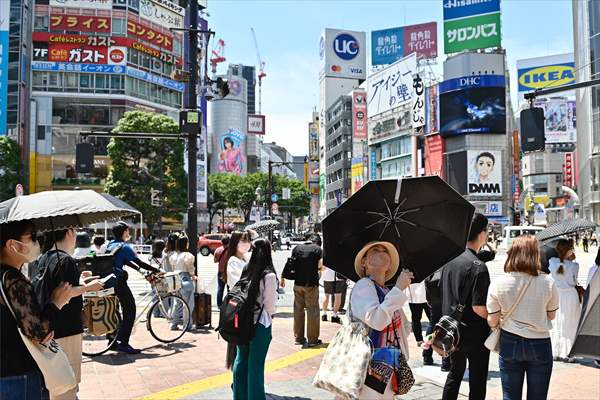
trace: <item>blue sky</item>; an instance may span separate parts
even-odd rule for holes
[[[225,55],[227,62],[220,65],[219,73],[225,72],[227,63],[258,64],[250,28],[254,27],[267,76],[263,82],[262,113],[266,115],[267,141],[274,141],[285,146],[294,155],[306,154],[308,148],[307,127],[313,108],[318,107],[319,39],[323,29],[327,27],[367,32],[367,43],[370,39],[369,31],[432,21],[438,21],[438,61],[440,70],[445,57],[443,53],[442,18],[442,0],[394,1],[323,0],[319,1],[266,0],[261,1],[241,0],[208,0],[209,26],[216,31],[215,38],[222,38],[226,41]],[[572,0],[503,0],[501,4],[502,10],[502,44],[507,52],[507,64],[511,70],[513,95],[515,100],[516,75],[516,60],[573,51]]]

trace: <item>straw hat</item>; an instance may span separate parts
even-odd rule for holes
[[[385,248],[390,256],[391,260],[391,267],[386,274],[385,279],[387,281],[391,279],[396,273],[398,269],[400,260],[398,252],[396,248],[393,244],[389,242],[379,241],[375,241],[367,244],[359,251],[355,258],[354,264],[356,273],[360,278],[364,278],[364,269],[362,265],[362,259],[371,248],[375,246],[381,246]]]

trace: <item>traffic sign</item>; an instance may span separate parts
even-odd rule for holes
[[[279,199],[278,195],[274,193],[274,194],[271,195],[271,201],[274,203],[276,203]]]
[[[277,215],[278,215],[279,211],[278,213],[278,205],[277,203],[273,203],[271,208],[272,212],[272,214]]]
[[[24,188],[22,184],[17,184],[15,187],[15,196],[22,196],[24,193]]]
[[[289,200],[291,197],[291,189],[289,188],[282,188],[282,199],[285,200]]]

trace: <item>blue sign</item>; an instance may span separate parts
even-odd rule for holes
[[[271,201],[274,203],[278,202],[279,198],[277,194],[272,194],[271,197]]]
[[[117,74],[125,73],[126,67],[119,65],[87,64],[56,62],[32,61],[32,71],[49,71],[72,72],[102,73]]]
[[[377,152],[375,148],[371,148],[370,161],[370,180],[376,180],[377,178],[377,162],[376,158]]]
[[[505,75],[475,75],[473,76],[467,76],[448,80],[440,83],[440,93],[444,93],[456,90],[462,90],[481,87],[505,87]]]
[[[165,78],[142,71],[134,68],[128,67],[126,71],[127,75],[135,78],[149,82],[172,89],[183,93],[185,85],[182,83],[178,82]]]
[[[500,11],[500,0],[443,0],[443,14],[444,20],[454,19]]]
[[[382,65],[391,64],[403,57],[404,53],[403,45],[404,39],[404,29],[400,27],[381,30],[371,32],[372,65]]]
[[[0,31],[0,136],[3,136],[7,134],[7,105],[8,93],[7,89],[8,83],[8,63],[9,59],[8,55],[9,43],[9,32],[4,30]],[[11,2],[5,2],[9,4]]]
[[[344,60],[352,60],[358,55],[359,51],[359,45],[357,39],[351,35],[346,33],[342,33],[337,36],[334,40],[333,44],[333,48],[336,55],[340,58]]]

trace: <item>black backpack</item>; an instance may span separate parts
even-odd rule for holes
[[[257,308],[256,297],[250,300],[250,281],[245,277],[237,282],[233,288],[229,290],[223,301],[220,309],[219,324],[217,330],[222,338],[229,343],[236,345],[248,345],[255,335],[256,327],[254,320],[254,313]],[[264,309],[261,305],[260,312]]]

